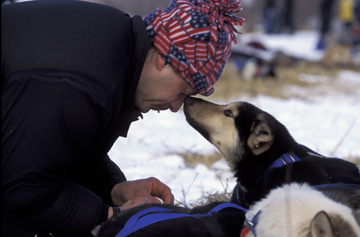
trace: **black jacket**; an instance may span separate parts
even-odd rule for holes
[[[130,17],[118,9],[98,4],[73,1],[51,1],[15,3],[2,6],[1,32],[2,55],[1,70],[2,98],[2,188],[3,236],[33,235],[43,230],[57,236],[79,236],[88,235],[93,227],[107,218],[108,205],[112,205],[110,192],[114,184],[126,180],[122,172],[108,157],[107,153],[119,136],[126,136],[130,124],[141,115],[132,102],[144,62],[151,43],[141,16]]]

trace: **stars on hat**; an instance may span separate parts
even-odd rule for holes
[[[201,90],[207,87],[208,85],[208,83],[207,82],[199,72],[196,73],[191,75],[191,77],[196,86],[197,89],[200,90]]]
[[[227,34],[224,30],[220,30],[218,29],[217,31],[218,35],[218,39],[217,43],[220,45],[228,43],[227,42]]]
[[[190,23],[193,28],[209,27],[209,22],[206,16],[206,15],[203,14],[198,12],[191,12],[191,18]]]
[[[183,62],[187,64],[188,64],[188,62],[184,54],[174,45],[173,46],[171,52],[174,56],[175,57],[176,57],[178,61]]]
[[[234,25],[243,25],[244,19],[232,15],[240,11],[240,0],[171,0],[169,7],[164,10],[158,9],[144,18],[148,34],[154,46],[164,58],[167,64],[171,65],[177,73],[202,95],[209,95],[214,91],[213,84],[218,80],[231,53],[232,42],[236,43],[236,39],[235,32],[238,32]]]
[[[171,1],[171,2],[168,7],[164,10],[164,12],[169,13],[175,9],[177,6],[178,8],[178,5],[176,1]]]
[[[150,25],[154,20],[158,13],[157,14],[157,9],[155,9],[155,10],[146,16],[143,20],[146,25]]]

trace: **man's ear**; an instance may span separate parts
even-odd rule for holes
[[[158,53],[156,61],[156,65],[158,70],[160,71],[164,69],[166,67],[167,63],[166,63],[164,58],[159,54],[161,53]]]
[[[270,126],[267,122],[263,121],[259,121],[261,122],[254,122],[247,141],[248,146],[251,150],[254,155],[258,155],[268,150],[271,146],[273,142],[274,136],[272,130]]]

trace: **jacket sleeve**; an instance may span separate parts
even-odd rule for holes
[[[79,164],[68,176],[74,181],[80,184],[93,192],[102,199],[102,201],[110,206],[113,205],[111,197],[111,191],[115,184],[126,181],[126,177],[117,165],[112,161],[108,155],[102,157],[93,157],[95,158],[94,162],[84,162]]]
[[[114,8],[98,4],[80,1],[31,1],[22,3],[4,5],[1,10],[2,50],[2,79],[2,198],[3,210],[24,222],[49,231],[55,235],[80,236],[105,219],[104,214],[111,203],[110,191],[114,184],[126,180],[120,169],[105,155],[120,134],[115,125],[121,124],[118,119],[123,102],[124,80],[131,75],[130,62],[132,47],[131,19],[128,15]]]
[[[89,83],[89,79],[70,73],[55,71],[41,71],[36,70],[16,73],[8,78],[2,89],[2,191],[3,209],[18,216],[24,221],[48,230],[55,235],[80,236],[87,232],[104,219],[100,219],[106,211],[108,207],[95,193],[67,178],[68,172],[73,171],[80,163],[95,162],[86,156],[97,133],[103,130],[107,123],[112,111],[111,101],[100,87],[94,83]],[[105,176],[102,181],[107,180],[112,179]]]

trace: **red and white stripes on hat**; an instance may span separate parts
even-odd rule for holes
[[[164,58],[167,63],[170,64],[179,75],[186,80],[189,85],[202,95],[207,96],[213,93],[213,86],[220,76],[226,63],[231,55],[231,51],[232,43],[237,43],[236,37],[234,32],[239,33],[235,26],[239,26],[243,25],[245,19],[232,15],[241,11],[239,0],[172,0],[169,6],[163,11],[158,8],[144,18],[148,33],[152,41],[153,45]]]

